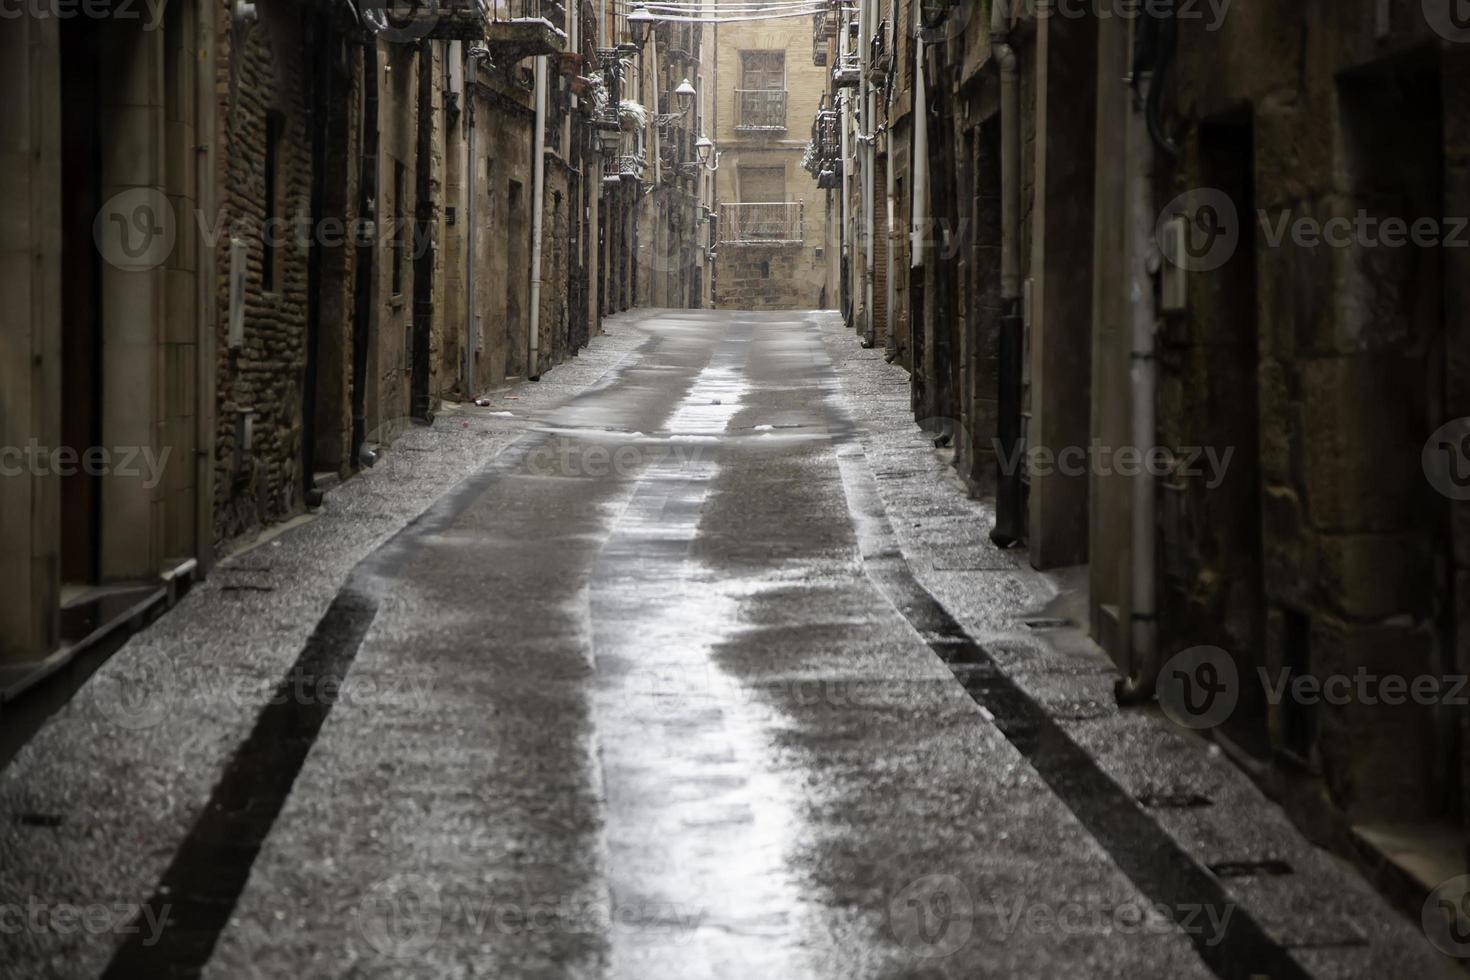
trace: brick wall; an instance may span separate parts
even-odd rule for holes
[[[267,219],[266,160],[268,126],[278,125],[276,215],[292,219],[309,214],[311,166],[306,97],[308,89],[298,7],[282,0],[261,0],[258,22],[232,32],[229,17],[222,18],[218,63],[218,197],[220,226],[218,272],[218,371],[215,464],[215,537],[218,545],[253,528],[288,517],[301,508],[302,405],[307,307],[307,250],[292,233],[280,235],[271,290],[266,289],[262,230]],[[248,242],[243,346],[234,351],[229,348],[229,242],[234,237]],[[254,416],[250,452],[242,451],[243,413]]]

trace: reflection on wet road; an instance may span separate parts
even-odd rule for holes
[[[1138,839],[1132,816],[1096,815],[1059,781],[1099,775],[1041,766],[1029,701],[999,719],[1003,687],[964,680],[994,668],[978,657],[956,668],[943,655],[965,641],[905,572],[862,453],[863,434],[843,409],[814,316],[680,311],[646,322],[649,338],[603,382],[540,416],[522,439],[357,568],[351,583],[373,617],[333,659],[374,690],[431,690],[433,700],[336,704],[273,799],[246,801],[262,818],[247,885],[181,895],[159,888],[190,926],[133,962],[174,968],[208,959],[207,976],[754,978],[1050,976],[1210,976],[1225,961],[1200,957],[1209,941],[1233,950],[1249,920],[1217,909],[1215,936],[1188,932],[1168,853],[1124,862],[1106,848]],[[1241,965],[1279,964],[1275,948],[1249,950]],[[227,801],[250,795],[227,774],[215,797]],[[199,855],[224,844],[195,830]]]

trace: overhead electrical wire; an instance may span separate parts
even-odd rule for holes
[[[669,8],[676,8],[688,10],[709,10],[718,11],[738,8],[756,10],[776,9],[795,6],[832,6],[830,0],[772,0],[768,3],[761,0],[646,0],[613,0],[613,6],[622,9],[634,10],[638,8],[646,8],[650,10]]]
[[[643,10],[651,15],[644,20],[652,22],[677,19],[674,15],[696,15],[692,19],[709,20],[729,15],[759,19],[796,14],[812,14],[835,9],[825,0],[796,0],[792,2],[762,3],[727,2],[709,3],[668,1],[652,3],[628,3],[621,0],[617,4],[620,16],[628,16],[627,11]]]
[[[825,5],[805,10],[761,15],[755,14],[727,17],[689,17],[657,15],[654,22],[681,23],[729,23],[800,17],[809,17],[823,9],[831,9]]]
[[[856,8],[834,6],[831,0],[779,0],[773,3],[763,3],[757,0],[651,0],[647,3],[637,0],[611,0],[619,16],[626,19],[630,12],[642,10],[651,16],[642,19],[648,23],[689,23],[712,24],[750,22],[762,20],[808,17],[821,12],[852,10]]]
[[[759,3],[724,2],[709,4],[670,2],[639,4],[632,5],[633,9],[642,7],[657,16],[658,12],[668,10],[680,12],[691,12],[720,14],[735,12],[742,13],[777,12],[798,7],[813,9],[828,9],[829,5],[819,0],[795,0],[787,2],[765,4]]]

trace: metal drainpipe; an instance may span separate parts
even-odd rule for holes
[[[897,355],[895,263],[895,253],[899,236],[896,227],[897,204],[896,197],[896,181],[891,128],[885,135],[886,223],[887,243],[885,261],[886,271],[885,294],[885,312],[886,328],[885,349],[888,362],[894,360]],[[894,58],[898,55],[895,49]]]
[[[1012,15],[1009,0],[995,0],[991,26],[992,48],[1001,79],[1001,119],[1002,229],[1001,292],[1003,311],[998,324],[998,404],[997,433],[1003,459],[1016,462],[1022,441],[1022,392],[1024,324],[1020,308],[1022,291],[1020,265],[1021,209],[1021,130],[1019,68],[1017,55],[1009,43]],[[999,459],[997,465],[996,524],[989,537],[999,547],[1010,547],[1025,538],[1026,520],[1022,510],[1022,474],[1018,463],[1007,469]]]
[[[534,74],[535,82],[535,110],[533,140],[532,246],[531,265],[529,330],[527,360],[527,380],[539,380],[539,341],[543,235],[545,164],[545,127],[547,111],[547,55],[535,58]]]
[[[567,10],[568,32],[568,51],[575,53],[580,53],[579,38],[579,24],[580,0],[570,0]],[[571,133],[572,113],[568,112],[564,114],[561,138],[561,157],[571,167]],[[573,110],[577,108],[578,98],[573,93],[570,97],[570,104]]]
[[[475,108],[475,92],[479,62],[489,56],[485,48],[473,48],[468,53],[464,64],[462,90],[465,117],[468,129],[467,148],[468,163],[465,167],[467,192],[465,225],[466,251],[466,337],[465,392],[467,400],[473,400],[476,395],[475,357],[479,349],[480,339],[476,324],[477,299],[476,264],[478,143]]]
[[[600,236],[603,160],[599,151],[594,150],[588,160],[587,166],[590,196],[589,218],[588,283],[587,308],[589,337],[601,334],[599,296],[600,292],[601,256]]]
[[[868,309],[868,256],[871,252],[871,229],[868,225],[868,191],[866,151],[860,138],[854,154],[855,161],[861,161],[862,177],[859,186],[858,220],[862,225],[857,266],[859,275],[857,303],[858,307],[855,324],[861,323],[863,336],[867,337]],[[867,74],[871,54],[868,31],[869,13],[874,0],[861,0],[859,12],[858,49],[860,74],[857,105],[855,114],[859,120],[858,128],[859,134],[869,132],[870,122],[867,112],[869,84]]]
[[[851,207],[851,172],[852,168],[850,130],[852,126],[852,110],[850,98],[845,91],[838,93],[841,100],[840,135],[840,150],[843,164],[841,209],[843,262],[846,268],[849,289],[847,297],[848,309],[843,311],[845,316],[853,312],[854,300],[851,284],[853,278],[856,253],[854,249]],[[843,63],[848,52],[849,31],[846,19],[848,15],[844,14],[844,19],[839,25],[839,67]]]
[[[928,169],[927,92],[924,40],[921,36],[916,39],[915,56],[915,75],[913,101],[912,175],[911,228],[910,236],[911,252],[911,268],[918,269],[924,266],[924,229],[928,222]],[[915,329],[921,329],[923,325],[914,325]],[[915,370],[919,370],[921,365],[915,365]]]
[[[864,74],[864,128],[868,138],[864,145],[864,213],[866,249],[864,275],[864,302],[866,313],[862,346],[869,349],[874,346],[876,334],[874,300],[875,261],[874,246],[876,191],[874,170],[876,163],[876,89],[866,75],[872,66],[872,40],[876,35],[878,19],[878,0],[867,0],[864,6],[865,30],[865,50],[867,57]]]
[[[885,348],[887,360],[891,362],[898,355],[896,324],[896,247],[899,237],[896,225],[897,210],[896,177],[891,128],[885,134],[886,232],[887,236],[885,298]],[[890,72],[891,80],[896,78],[899,61],[898,40],[898,0],[889,0],[889,20],[891,37]],[[890,83],[888,108],[891,108],[891,94],[893,87]]]
[[[1154,250],[1153,236],[1156,216],[1151,203],[1155,148],[1145,115],[1153,74],[1138,73],[1135,103],[1127,123],[1127,214],[1131,360],[1131,441],[1138,448],[1154,445],[1156,378],[1155,343],[1156,306],[1151,266]],[[1156,480],[1144,467],[1131,483],[1131,548],[1130,637],[1127,674],[1117,682],[1115,691],[1120,704],[1140,704],[1153,698],[1159,667],[1156,654],[1155,534]]]
[[[197,336],[196,356],[194,550],[200,579],[209,573],[214,564],[214,527],[213,523],[216,390],[216,343],[215,318],[204,312],[214,309],[216,280],[214,252],[200,235],[196,255],[196,307],[201,328]],[[197,7],[195,45],[201,56],[195,63],[196,132],[196,203],[201,214],[215,217],[215,83],[215,4],[205,3]]]

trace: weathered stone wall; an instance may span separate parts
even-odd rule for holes
[[[296,5],[279,0],[264,0],[258,6],[258,22],[232,32],[228,14],[220,18],[218,137],[218,235],[217,424],[215,450],[215,539],[221,543],[255,527],[289,517],[302,508],[302,416],[307,308],[307,244],[286,228],[272,233],[276,243],[272,281],[267,289],[263,234],[267,217],[266,158],[268,126],[279,126],[275,216],[292,221],[310,215],[311,165],[307,94],[309,69]],[[229,347],[229,241],[237,238],[248,243],[243,345],[235,351]],[[252,429],[249,452],[242,445],[246,416]]]
[[[543,249],[539,361],[543,372],[571,354],[570,345],[571,312],[568,292],[571,270],[572,176],[567,166],[557,157],[549,157],[546,166],[546,190],[543,215]]]
[[[1181,32],[1178,80],[1170,99],[1187,154],[1160,200],[1192,188],[1220,188],[1235,202],[1242,244],[1224,268],[1189,276],[1189,310],[1163,333],[1160,435],[1169,445],[1210,445],[1236,453],[1226,481],[1216,489],[1183,477],[1169,493],[1161,524],[1168,585],[1164,650],[1215,641],[1236,653],[1249,693],[1259,694],[1254,667],[1316,675],[1437,676],[1454,671],[1455,575],[1465,549],[1461,508],[1432,491],[1419,461],[1425,441],[1438,426],[1470,408],[1448,395],[1463,388],[1464,312],[1470,305],[1462,259],[1452,250],[1390,246],[1353,232],[1342,246],[1272,235],[1284,223],[1370,216],[1414,220],[1465,214],[1465,46],[1439,43],[1414,4],[1394,5],[1386,33],[1377,31],[1374,3],[1235,8],[1217,32],[1187,25]],[[1456,723],[1443,706],[1389,705],[1357,698],[1305,707],[1289,698],[1268,712],[1273,745],[1319,770],[1333,799],[1353,820],[1425,820],[1447,816]]]
[[[33,437],[45,445],[61,444],[61,206],[60,97],[54,81],[59,69],[58,20],[25,17],[7,25],[0,37],[0,61],[5,67],[10,108],[0,116],[0,157],[10,178],[0,190],[0,208],[9,216],[0,228],[0,276],[7,298],[6,342],[0,345],[0,446],[19,447]],[[0,578],[8,584],[0,593],[0,663],[43,657],[58,641],[57,607],[60,593],[59,479],[54,475],[0,478]]]
[[[810,309],[819,308],[821,284],[825,274],[825,261],[816,258],[813,249],[795,245],[725,245],[720,248],[717,258],[718,275],[715,301],[717,308],[759,310]]]
[[[513,83],[510,78],[482,69],[479,76],[483,85],[474,93],[479,172],[477,176],[476,261],[478,268],[477,303],[482,315],[481,351],[478,376],[482,385],[493,386],[524,375],[528,333],[531,193],[533,185],[531,166],[533,117],[528,90]]]
[[[810,33],[779,21],[721,24],[714,52],[715,138],[723,153],[715,183],[716,206],[741,202],[737,176],[742,166],[785,167],[786,200],[803,204],[802,245],[736,245],[723,240],[730,230],[721,223],[721,243],[717,246],[715,305],[721,308],[777,308],[814,308],[820,306],[825,286],[828,305],[837,306],[837,285],[828,283],[828,265],[825,255],[825,193],[801,166],[812,123],[829,81],[827,69],[813,65]],[[741,52],[779,50],[785,53],[786,127],[784,131],[753,131],[737,127],[737,90],[741,84]]]

